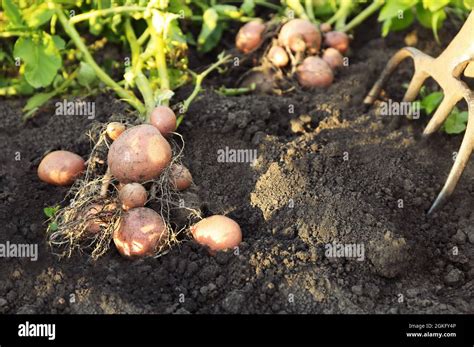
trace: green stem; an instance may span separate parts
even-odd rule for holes
[[[286,3],[289,8],[294,11],[297,17],[308,20],[310,19],[306,13],[304,8],[300,2],[300,0],[286,0]]]
[[[73,25],[69,21],[61,9],[50,3],[50,5],[55,10],[59,20],[61,23],[65,31],[82,54],[84,61],[90,65],[100,80],[117,93],[120,97],[124,99],[142,114],[145,112],[145,107],[137,97],[131,92],[129,92],[116,83],[107,73],[98,66]]]
[[[327,23],[332,25],[332,24],[336,23],[336,27],[345,25],[345,21],[348,16],[349,16],[351,9],[353,5],[351,0],[341,0],[340,6],[333,16],[327,21],[325,22]]]
[[[306,12],[311,22],[312,21],[314,23],[318,23],[318,22],[315,17],[314,13],[313,4],[313,0],[305,0],[305,4]]]
[[[197,96],[202,89],[202,83],[205,78],[213,71],[223,64],[230,60],[231,55],[227,55],[225,56],[221,55],[218,60],[218,61],[213,64],[203,72],[195,76],[195,86],[192,92],[188,98],[183,102],[183,109],[186,113],[190,105]],[[184,115],[181,115],[177,121],[177,127],[183,121]]]
[[[140,36],[137,41],[140,46],[142,46],[149,37],[150,35],[150,30],[151,29],[147,28],[145,30]]]
[[[70,23],[73,24],[93,18],[123,13],[144,12],[146,9],[146,7],[134,6],[119,6],[121,7],[107,8],[109,9],[96,10],[74,16],[70,19]]]
[[[367,7],[362,11],[355,17],[346,25],[341,29],[341,31],[346,32],[350,31],[363,22],[374,13],[381,7],[382,7],[385,1],[386,0],[375,0],[372,4]]]
[[[146,113],[144,118],[146,122],[149,122],[151,113],[155,106],[155,102],[153,94],[153,91],[149,82],[145,75],[140,71],[136,75],[135,82],[137,87],[142,95],[145,102]]]

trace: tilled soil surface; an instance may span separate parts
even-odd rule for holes
[[[339,73],[336,83],[324,91],[295,91],[281,96],[257,95],[226,97],[208,90],[192,105],[181,131],[186,142],[184,162],[192,171],[205,212],[227,214],[241,224],[244,238],[238,252],[218,253],[215,257],[191,241],[186,241],[161,258],[130,262],[113,250],[94,263],[81,253],[62,261],[52,255],[46,243],[44,208],[64,199],[67,189],[46,185],[37,179],[36,168],[44,153],[59,148],[74,151],[86,158],[91,146],[85,132],[97,121],[106,122],[110,115],[128,116],[124,105],[106,94],[96,99],[97,115],[93,121],[81,116],[55,116],[53,103],[25,125],[20,122],[22,100],[1,100],[0,142],[3,147],[0,172],[0,243],[39,243],[39,259],[35,262],[17,258],[0,259],[0,312],[5,313],[474,313],[474,165],[469,165],[450,203],[432,217],[425,213],[441,188],[453,163],[453,155],[458,149],[463,136],[450,136],[440,133],[424,143],[419,137],[428,119],[405,121],[398,127],[393,127],[393,117],[376,116],[363,107],[362,99],[392,53],[403,44],[403,35],[389,41],[375,38],[354,43],[349,66]],[[218,155],[225,150],[256,150],[255,163],[222,162]],[[410,75],[410,65],[405,64],[386,90],[388,95],[400,99]],[[355,257],[327,257],[327,244],[356,244],[364,252]],[[420,48],[436,55],[441,49],[430,41],[431,33],[422,32]],[[446,44],[450,35],[446,34],[442,41]]]

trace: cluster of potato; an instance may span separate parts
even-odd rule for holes
[[[282,69],[290,67],[295,71],[298,82],[301,86],[310,88],[315,87],[328,87],[333,83],[335,72],[344,65],[344,56],[349,47],[349,38],[345,33],[331,30],[330,25],[324,24],[319,27],[304,19],[293,19],[283,25],[269,47],[266,51],[266,57],[275,68]],[[262,45],[268,27],[260,21],[252,21],[241,27],[236,37],[236,48],[244,54],[252,53]]]
[[[117,122],[108,123],[106,131],[108,137],[113,141],[110,146],[107,158],[108,167],[111,177],[117,181],[116,185],[118,201],[106,204],[91,203],[80,216],[84,219],[86,233],[91,237],[107,227],[107,214],[113,215],[119,209],[123,210],[119,222],[113,233],[113,241],[119,253],[128,258],[134,258],[154,255],[161,246],[168,242],[169,236],[167,224],[161,215],[146,205],[150,196],[143,183],[158,178],[169,167],[170,183],[175,190],[181,191],[191,187],[192,177],[190,171],[183,165],[172,163],[172,150],[167,138],[176,128],[176,116],[169,107],[159,106],[152,111],[149,124],[141,124],[126,129],[125,125]],[[190,227],[190,231],[196,241],[205,246],[212,252],[236,247],[242,241],[241,227],[234,221],[226,216],[216,215],[204,219]],[[56,151],[50,153],[43,158],[38,168],[38,175],[41,180],[50,184],[62,186],[71,184],[85,171],[86,163],[78,154],[66,151]]]

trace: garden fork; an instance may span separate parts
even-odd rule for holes
[[[456,157],[455,162],[443,188],[428,212],[429,215],[445,203],[454,190],[468,162],[474,147],[474,92],[460,79],[463,72],[466,77],[474,77],[474,11],[471,11],[464,25],[445,50],[436,58],[430,56],[412,47],[406,47],[401,49],[390,59],[385,68],[365,99],[364,104],[373,104],[380,92],[383,85],[391,74],[402,61],[409,57],[413,59],[415,72],[403,99],[404,103],[414,101],[425,80],[430,76],[439,84],[444,94],[444,98],[422,134],[426,137],[437,131],[444,122],[456,104],[463,98],[467,102],[469,114],[467,128],[459,152]]]

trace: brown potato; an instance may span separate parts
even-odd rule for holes
[[[125,125],[119,122],[112,122],[107,125],[106,132],[109,138],[113,140],[115,140],[124,132],[126,128]]]
[[[334,70],[336,70],[340,68],[344,65],[344,58],[340,52],[336,49],[331,47],[326,49],[325,50],[322,57],[322,59]]]
[[[324,42],[326,46],[331,47],[336,49],[342,54],[346,53],[349,47],[349,38],[346,33],[335,31],[330,31],[325,34],[324,38]]]
[[[274,46],[269,50],[268,54],[268,58],[274,66],[281,68],[286,66],[289,62],[289,58],[287,53],[284,48],[283,48],[279,46]]]
[[[157,128],[163,136],[165,136],[175,131],[176,130],[177,122],[176,116],[172,109],[166,106],[157,106],[152,112],[150,118],[150,124]]]
[[[112,175],[123,183],[138,182],[142,182],[158,177],[164,168],[168,166],[171,160],[172,152],[169,144],[166,140],[154,126],[147,124],[142,124],[126,130],[118,139],[114,141],[110,147],[108,155],[108,164]]]
[[[211,252],[214,252],[233,248],[238,246],[242,240],[242,235],[240,227],[234,220],[222,215],[214,215],[200,221],[191,227],[191,232],[195,240],[200,244],[208,247]]]
[[[315,87],[327,87],[332,84],[334,77],[333,72],[329,65],[322,59],[318,57],[309,56],[305,59],[302,64],[297,67],[297,75],[298,81],[301,86],[310,88]]]
[[[178,190],[181,191],[186,189],[191,186],[192,182],[193,182],[191,173],[190,172],[184,165],[177,164],[173,164],[171,168],[171,177],[170,177],[172,185]]]
[[[78,155],[68,151],[58,150],[60,151],[55,151],[48,154],[43,158],[38,167],[38,177],[43,181],[52,185],[63,186],[71,185],[75,180],[85,169],[85,161]]]
[[[83,215],[85,220],[87,221],[86,232],[90,235],[96,234],[100,232],[102,227],[106,227],[110,223],[110,219],[117,207],[116,203],[112,203],[104,206],[103,204],[94,203],[88,207]]]
[[[319,51],[321,44],[321,34],[318,28],[309,21],[304,19],[292,19],[282,27],[279,34],[278,39],[279,44],[290,49],[295,52],[301,51],[301,39],[304,42],[306,50],[313,54]]]
[[[129,258],[133,258],[151,256],[157,251],[159,247],[167,242],[168,238],[168,234],[165,223],[160,215],[152,209],[144,207],[138,207],[125,212],[122,216],[118,227],[114,232],[113,239],[117,249],[122,256]]]
[[[254,50],[260,46],[262,42],[262,34],[265,29],[265,25],[258,21],[251,21],[242,26],[239,31],[236,37],[236,48],[242,52],[246,54]]]
[[[122,204],[122,208],[126,211],[133,208],[138,207],[143,207],[146,203],[148,196],[146,189],[142,185],[138,183],[128,183],[121,188],[119,192],[119,198]]]

